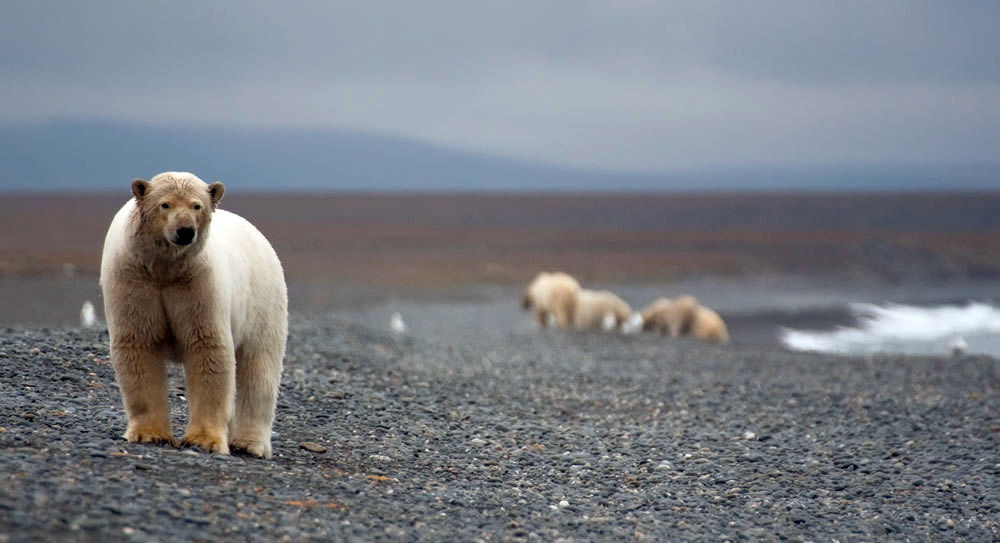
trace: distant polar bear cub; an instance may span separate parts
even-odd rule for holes
[[[100,277],[111,344],[111,358],[129,421],[124,436],[130,442],[174,443],[167,398],[168,379],[165,361],[170,360],[183,363],[190,418],[181,444],[227,455],[231,448],[270,458],[271,434],[287,336],[287,293],[282,268],[273,247],[255,227],[239,216],[217,208],[225,190],[221,182],[207,184],[191,173],[165,172],[147,180],[132,181],[133,196],[114,217],[104,244]]]

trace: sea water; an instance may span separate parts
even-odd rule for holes
[[[947,355],[965,353],[984,354],[1000,358],[1000,307],[988,302],[970,302],[963,305],[920,306],[899,304],[879,304],[859,303],[849,306],[855,323],[851,326],[840,326],[831,330],[804,330],[784,328],[779,331],[779,337],[783,345],[792,350],[858,355],[881,353],[895,353],[913,355]]]

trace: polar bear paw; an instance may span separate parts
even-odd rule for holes
[[[230,440],[229,446],[231,451],[245,453],[257,456],[263,458],[271,458],[271,444],[269,440],[237,439]]]
[[[176,444],[169,428],[165,428],[152,425],[132,425],[130,424],[122,437],[130,442],[159,444],[160,445],[167,444],[173,446]]]
[[[188,430],[181,441],[181,446],[188,447],[195,447],[203,450],[207,452],[229,455],[229,448],[223,432],[213,432],[201,430],[197,431]]]

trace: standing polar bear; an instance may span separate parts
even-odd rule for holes
[[[674,338],[683,335],[690,335],[700,339],[722,343],[729,343],[728,329],[720,316],[713,310],[700,304],[695,297],[688,295],[682,295],[672,300],[668,298],[657,298],[642,311],[643,329],[656,331],[662,335],[669,335]]]
[[[563,272],[551,272],[541,271],[525,289],[522,299],[522,307],[526,310],[534,309],[539,323],[543,327],[547,326],[549,315],[553,317],[557,326],[563,329],[569,328],[573,322],[580,286],[578,282],[570,275]]]
[[[631,316],[631,309],[627,302],[612,292],[605,290],[597,290],[581,289],[578,294],[574,317],[574,326],[578,329],[593,329],[602,328],[606,330],[611,330],[619,327]]]
[[[164,172],[147,181],[139,179],[132,182],[132,198],[115,214],[104,244],[100,279],[110,337],[111,358],[129,422],[123,437],[132,442],[175,443],[169,414],[167,360],[183,363],[190,420],[180,444],[228,455],[231,448],[263,457],[271,457],[271,434],[287,336],[287,293],[282,268],[274,250],[262,234],[244,218],[217,208],[225,190],[222,182],[208,184],[187,172]]]

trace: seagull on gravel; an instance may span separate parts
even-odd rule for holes
[[[968,345],[967,344],[963,337],[957,337],[951,341],[949,345],[951,352],[952,356],[959,356],[965,354],[968,349]]]
[[[83,328],[95,328],[101,325],[93,305],[89,300],[83,303],[80,315],[81,324]]]
[[[407,332],[408,328],[406,324],[403,320],[401,314],[398,312],[396,312],[391,316],[389,325],[392,331],[398,334],[402,334]]]

